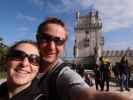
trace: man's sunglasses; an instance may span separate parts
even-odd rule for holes
[[[34,54],[29,55],[22,51],[18,50],[13,50],[13,52],[12,50],[8,56],[8,58],[15,60],[21,61],[25,59],[25,57],[27,57],[29,61],[32,65],[38,66],[40,61],[40,57],[38,55]]]
[[[39,42],[46,43],[50,43],[48,42],[54,41],[55,44],[59,46],[63,45],[65,42],[67,40],[59,37],[52,36],[47,33],[40,33],[39,35],[38,33],[38,38]]]

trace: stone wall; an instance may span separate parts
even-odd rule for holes
[[[129,65],[133,65],[133,50],[111,50],[109,51],[108,49],[107,51],[103,51],[102,55],[110,60],[111,63],[114,64],[117,62],[121,62],[120,61],[122,57],[122,56],[126,55],[129,63]]]

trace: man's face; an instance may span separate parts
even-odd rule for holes
[[[7,65],[7,80],[10,84],[20,86],[18,85],[23,85],[30,84],[33,79],[34,79],[38,72],[39,68],[39,53],[38,49],[34,46],[30,44],[26,43],[21,43],[23,44],[18,45],[13,52],[10,53],[10,57],[8,58]]]
[[[65,28],[57,24],[55,24],[49,23],[51,24],[47,24],[47,25],[44,29],[43,28],[41,33],[39,33],[42,37],[39,42],[39,46],[40,52],[42,59],[52,64],[53,63],[57,60],[59,56],[63,53],[64,49],[65,43],[67,36],[66,30],[64,29]]]

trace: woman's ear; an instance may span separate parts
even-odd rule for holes
[[[8,58],[7,57],[4,63],[5,63],[4,66],[5,64],[4,69],[6,73],[7,71],[7,69],[10,65],[10,59]]]

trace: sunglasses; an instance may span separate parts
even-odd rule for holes
[[[65,42],[67,40],[59,37],[52,36],[47,33],[40,33],[39,36],[39,42],[46,43],[51,43],[49,42],[54,41],[55,44],[59,46],[63,45]]]
[[[32,65],[38,66],[40,61],[40,57],[38,55],[34,54],[29,55],[22,51],[18,50],[15,50],[11,51],[11,52],[8,56],[8,58],[15,60],[21,61],[25,59],[25,57],[27,57],[29,61]]]

